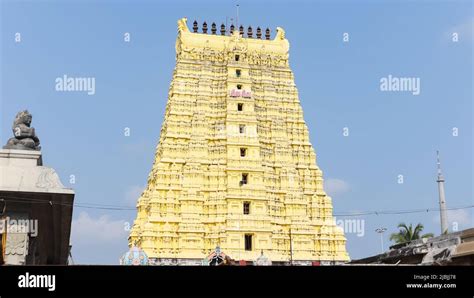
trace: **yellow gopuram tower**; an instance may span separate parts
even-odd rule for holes
[[[205,22],[199,34],[196,21],[191,33],[184,18],[178,21],[178,35],[176,43],[176,65],[168,95],[168,101],[154,163],[148,179],[148,184],[137,203],[137,215],[128,242],[143,248],[153,264],[199,265],[218,245],[225,254],[236,260],[254,261],[263,252],[275,264],[292,264],[310,265],[314,260],[324,264],[334,264],[350,260],[345,248],[345,238],[341,228],[337,227],[333,218],[331,198],[324,192],[322,174],[316,163],[316,156],[309,137],[292,72],[289,67],[289,44],[283,29],[278,28],[275,38],[270,40],[270,31],[266,29],[264,37],[259,27],[254,38],[250,26],[245,38],[242,25],[237,32],[232,25],[229,31],[222,25],[219,33],[214,23],[208,35]]]

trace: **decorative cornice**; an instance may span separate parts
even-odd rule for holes
[[[228,50],[241,49],[247,52],[256,52],[261,54],[280,55],[288,55],[289,47],[289,43],[285,36],[285,32],[283,28],[277,26],[277,32],[274,39],[270,39],[270,29],[265,30],[266,39],[261,39],[257,28],[257,38],[253,38],[253,33],[251,27],[248,28],[247,38],[243,35],[243,27],[239,28],[242,30],[234,30],[226,31],[225,26],[221,28],[221,35],[217,35],[217,27],[211,25],[211,34],[207,34],[208,30],[206,22],[202,33],[197,33],[196,23],[194,23],[193,33],[188,29],[186,17],[178,21],[178,36],[176,44],[176,48],[177,54],[180,54],[182,49],[197,49],[202,48],[220,51],[228,49]]]

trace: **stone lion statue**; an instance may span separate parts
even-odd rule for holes
[[[38,145],[40,144],[39,138],[36,136],[34,128],[30,127],[32,120],[32,116],[27,110],[18,112],[13,123],[12,129],[14,137],[9,139],[7,143],[3,148],[6,149],[31,150],[39,150],[42,148]]]

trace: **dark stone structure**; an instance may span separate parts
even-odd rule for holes
[[[44,166],[37,136],[34,129],[30,127],[32,119],[32,115],[25,110],[18,113],[13,125],[14,138],[11,138],[0,152],[0,237],[1,241],[0,258],[0,264],[13,265],[67,265],[70,250],[70,239],[74,194],[72,189],[64,187],[54,169]]]
[[[7,143],[3,148],[6,149],[31,150],[39,150],[42,148],[38,145],[40,144],[39,138],[36,136],[34,128],[30,127],[32,120],[32,115],[26,110],[21,111],[17,114],[13,124],[12,129],[14,137],[9,139]]]

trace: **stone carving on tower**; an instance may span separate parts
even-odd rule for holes
[[[248,34],[245,38],[236,27],[221,28],[222,35],[200,33],[195,22],[191,33],[184,18],[178,22],[178,36],[176,42],[176,64],[168,94],[168,100],[154,162],[148,178],[148,184],[137,203],[137,216],[130,234],[129,243],[141,247],[149,256],[151,264],[202,264],[202,260],[218,246],[233,259],[252,261],[258,258],[262,251],[275,264],[310,264],[316,261],[322,264],[331,264],[349,261],[343,231],[334,223],[331,198],[324,192],[322,173],[316,162],[316,155],[310,141],[292,72],[289,66],[289,43],[282,28],[277,28],[275,39],[270,39],[270,30],[266,29],[264,39],[258,26],[256,38]]]

